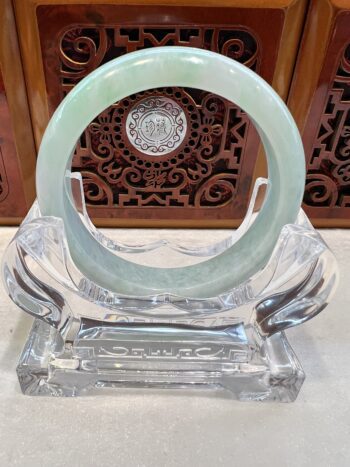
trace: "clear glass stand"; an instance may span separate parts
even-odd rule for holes
[[[35,203],[7,249],[3,262],[3,278],[9,296],[21,308],[36,318],[17,367],[18,376],[23,393],[33,395],[72,396],[110,392],[111,388],[178,388],[194,390],[211,389],[227,393],[234,399],[290,402],[296,398],[304,379],[304,373],[285,336],[284,330],[308,320],[325,308],[337,282],[337,270],[334,257],[301,209],[295,224],[284,226],[268,264],[245,282],[221,295],[204,299],[195,299],[166,294],[138,297],[118,295],[93,283],[77,269],[70,256],[62,220],[43,216]],[[258,192],[268,183],[263,179],[257,180],[246,217],[238,230],[229,233],[226,239],[207,245],[178,244],[163,238],[154,242],[122,242],[106,237],[91,224],[86,212],[80,175],[69,173],[68,178],[78,210],[83,220],[102,245],[115,253],[136,262],[145,262],[144,255],[157,259],[162,249],[169,249],[181,265],[201,261],[221,253],[240,238],[254,219]]]

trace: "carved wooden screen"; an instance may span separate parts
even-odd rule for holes
[[[350,226],[350,10],[339,10],[334,0],[322,0],[322,3],[313,0],[306,25],[305,34],[296,71],[289,103],[302,132],[307,162],[307,175],[304,202],[304,208],[315,224],[321,226]],[[314,49],[315,53],[311,63],[309,57]]]
[[[336,68],[330,80],[324,105],[319,120],[315,136],[312,141],[312,146],[308,163],[307,179],[304,202],[314,217],[324,217],[328,215],[331,208],[336,217],[350,218],[350,39],[337,54],[330,50],[328,60],[336,56]],[[347,26],[350,32],[350,19]]]
[[[104,111],[88,127],[78,143],[72,169],[82,172],[85,195],[90,215],[99,219],[117,218],[119,225],[126,224],[152,225],[154,219],[164,225],[191,225],[209,225],[214,221],[227,225],[242,217],[246,210],[259,143],[257,135],[245,113],[235,105],[218,96],[194,89],[168,88],[149,90],[127,97]],[[50,114],[62,99],[81,79],[98,66],[114,58],[133,51],[150,47],[178,45],[202,48],[224,54],[245,64],[271,82],[277,55],[277,47],[283,23],[283,13],[279,10],[249,10],[220,8],[189,8],[167,7],[162,15],[162,7],[80,6],[38,6],[37,13]],[[135,145],[128,131],[128,115],[158,98],[178,108],[188,125],[180,142],[172,151],[157,157],[151,155],[147,140],[143,147]],[[168,137],[164,126],[154,129]],[[265,20],[271,26],[267,31]]]

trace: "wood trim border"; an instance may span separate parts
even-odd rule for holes
[[[21,57],[17,36],[16,25],[11,0],[1,0],[0,5],[0,17],[3,19],[0,38],[0,58],[1,68],[5,84],[7,101],[11,110],[11,120],[14,136],[14,142],[17,150],[17,154],[27,208],[28,210],[35,198],[35,176],[36,154],[30,115],[22,66],[20,57]],[[6,222],[3,217],[0,222]]]

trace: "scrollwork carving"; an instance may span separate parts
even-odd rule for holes
[[[311,205],[322,205],[326,204],[331,207],[335,206],[337,198],[337,186],[335,182],[330,178],[323,174],[308,175],[306,179],[305,198],[305,202]]]
[[[83,179],[83,184],[84,194],[86,199],[88,203],[95,204],[112,205],[112,199],[110,191],[108,185],[104,182],[102,178],[95,173],[86,171],[80,171]]]
[[[60,41],[59,54],[61,64],[61,76],[63,79],[63,84],[68,83],[75,85],[79,80],[98,67],[101,63],[109,47],[106,29],[101,27],[92,29],[73,28],[65,32]]]
[[[211,177],[207,180],[203,184],[199,189],[196,194],[195,200],[195,204],[197,207],[202,206],[215,206],[219,204],[222,205],[229,202],[233,199],[235,192],[234,185],[235,184],[231,182],[236,182],[238,177],[233,174],[221,173],[223,174],[216,174]]]

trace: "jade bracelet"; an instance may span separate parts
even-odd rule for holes
[[[296,220],[300,207],[304,189],[305,171],[304,151],[298,130],[292,117],[285,104],[270,86],[255,73],[240,63],[215,53],[194,48],[174,47],[159,47],[127,54],[103,65],[83,79],[65,98],[52,116],[44,135],[39,152],[36,176],[38,202],[42,215],[59,217],[63,220],[70,253],[77,268],[89,279],[98,285],[118,294],[138,297],[167,293],[190,298],[200,298],[213,297],[226,292],[239,285],[263,268],[269,260],[283,226]],[[240,239],[223,253],[199,264],[177,268],[158,268],[139,265],[121,258],[101,245],[81,219],[66,183],[66,174],[70,169],[75,146],[79,138],[91,121],[106,108],[125,97],[147,89],[172,86],[196,88],[214,93],[240,106],[251,118],[260,136],[265,149],[268,164],[269,182],[265,201],[254,222]]]

